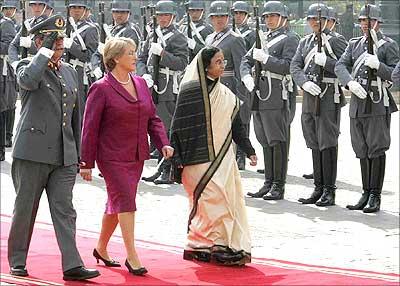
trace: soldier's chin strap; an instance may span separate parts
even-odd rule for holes
[[[44,13],[47,7],[45,4],[44,7],[42,10],[42,11],[38,17],[42,16]]]
[[[47,6],[47,8],[49,8],[51,10],[48,17],[51,17],[54,11],[54,9]]]
[[[336,21],[335,19],[334,23],[330,29],[330,31],[333,31],[335,27],[337,22]]]
[[[167,27],[171,27],[170,26],[172,23],[175,17],[173,14],[171,14],[172,16],[167,26]]]
[[[229,15],[226,20],[226,22],[224,26],[224,29],[228,26],[229,22]]]
[[[279,19],[278,24],[272,29],[275,30],[281,27],[282,16],[280,15],[279,14]]]
[[[14,18],[14,17],[16,13],[16,9],[14,9],[14,11],[12,15],[11,14],[10,19]]]
[[[79,23],[81,21],[84,16],[85,18],[86,11],[84,11],[82,15],[78,20]]]
[[[129,22],[128,21],[130,16],[130,12],[128,12],[127,16],[124,22],[123,23]]]
[[[242,22],[237,26],[241,26],[247,23],[248,18],[248,14],[246,12],[246,15]]]
[[[325,21],[323,28],[322,26],[322,28],[321,32],[323,32],[326,28],[328,22],[326,18]]]

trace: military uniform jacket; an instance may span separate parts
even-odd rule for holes
[[[213,29],[211,25],[207,23],[202,19],[200,19],[200,20],[196,22],[192,22],[192,37],[196,42],[195,48],[193,49],[193,53],[194,57],[204,46],[205,48],[205,41],[208,35],[210,35],[213,31]],[[184,23],[181,27],[181,31],[186,35],[187,35],[187,23]]]
[[[347,45],[347,43],[343,36],[338,36],[339,34],[333,32],[326,28],[323,32],[323,42],[322,47],[327,57],[326,63],[323,69],[323,79],[321,84],[322,96],[320,103],[321,110],[336,110],[338,106],[345,106],[345,99],[339,86],[339,83],[334,72],[334,68],[337,61],[343,53]],[[301,87],[305,82],[310,81],[317,83],[317,81],[319,66],[314,63],[314,56],[312,56],[317,50],[317,36],[313,33],[301,39],[294,57],[291,63],[290,70],[293,79],[297,85]],[[315,97],[307,92],[304,92],[303,96],[302,113],[313,113],[315,110]]]
[[[188,63],[188,47],[187,40],[184,34],[178,30],[173,24],[168,27],[161,30],[165,44],[158,36],[158,40],[164,48],[159,64],[160,68],[160,72],[158,81],[159,101],[175,101],[178,93],[179,81]],[[138,58],[137,67],[137,75],[149,74],[152,75],[153,71],[153,56],[149,54],[150,46],[153,41],[153,33],[148,37],[141,50]]]
[[[224,54],[224,58],[227,62],[225,66],[225,70],[223,75],[221,78],[221,82],[227,86],[231,91],[243,101],[247,100],[245,96],[246,92],[240,80],[240,66],[242,58],[246,55],[246,47],[244,39],[237,33],[233,32],[231,28],[228,27],[222,31],[218,33],[214,32],[206,38],[206,44],[212,46],[220,48]]]
[[[9,61],[13,66],[15,68],[17,63],[20,58],[21,50],[20,43],[21,31],[20,29],[17,33],[9,46],[8,53]],[[33,56],[37,53],[37,49],[33,41],[32,40],[31,46],[28,50],[28,57],[29,55]],[[35,18],[31,18],[26,21],[27,25],[26,26],[28,31],[29,31],[34,22]]]
[[[11,19],[4,17],[0,19],[0,112],[7,110],[10,103],[9,97],[15,95],[8,94],[10,90],[6,86],[7,83],[14,85],[15,77],[14,72],[11,67],[8,63],[8,49],[11,42],[16,34],[14,23]]]
[[[391,81],[391,75],[396,65],[400,58],[399,48],[396,42],[379,32],[377,33],[378,43],[377,55],[380,62],[378,70],[373,73],[372,83],[373,101],[370,114],[364,114],[365,108],[366,100],[361,99],[354,95],[351,96],[350,105],[350,118],[363,117],[377,115],[385,115],[386,111],[385,104],[388,108],[387,112],[396,112],[397,108],[392,96],[387,86],[388,82]],[[367,68],[363,63],[364,54],[367,50],[368,43],[366,37],[362,36],[350,40],[349,44],[345,52],[341,57],[336,65],[335,71],[339,79],[343,86],[347,86],[348,82],[352,80],[357,80],[366,90],[367,82]],[[377,77],[381,77],[382,85],[380,93],[377,85]],[[361,65],[357,64],[361,61]]]
[[[58,69],[49,67],[49,58],[45,55],[47,48],[41,48],[37,54],[31,59],[27,58],[19,62],[17,68],[17,77],[20,88],[21,102],[21,116],[17,128],[14,148],[12,154],[14,158],[55,165],[62,165],[67,166],[78,163],[78,158],[80,143],[81,126],[79,101],[77,93],[78,86],[77,73],[70,65],[62,62]]]
[[[249,51],[253,46],[255,42],[256,38],[256,32],[246,23],[236,28],[236,32],[241,36],[244,38],[246,45],[246,51]]]
[[[265,64],[261,63],[262,71],[262,76],[260,79],[260,96],[263,100],[256,98],[252,98],[252,101],[257,100],[259,101],[258,110],[275,109],[281,109],[288,104],[286,100],[288,100],[289,92],[293,92],[294,89],[290,75],[290,63],[296,51],[299,41],[297,35],[294,33],[289,33],[286,28],[280,28],[270,33],[265,33],[265,40],[262,44],[263,48],[270,56]],[[253,47],[244,57],[241,64],[241,75],[242,79],[246,75],[251,74],[256,61],[253,58]],[[252,92],[252,97],[257,96]]]
[[[110,36],[113,37],[124,37],[132,39],[135,43],[138,51],[139,49],[141,40],[141,36],[140,31],[133,23],[127,22],[121,25],[117,25],[113,26],[110,32]],[[96,51],[93,55],[91,61],[93,70],[101,66],[102,60],[102,56],[96,49]]]

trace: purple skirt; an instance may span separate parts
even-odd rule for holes
[[[97,162],[98,167],[105,180],[108,197],[106,205],[105,214],[113,214],[136,211],[136,202],[135,202],[138,184],[140,179],[145,161],[131,162],[105,161]]]

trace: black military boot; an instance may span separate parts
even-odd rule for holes
[[[336,180],[337,170],[337,146],[333,147],[322,150],[322,165],[323,185],[324,185],[323,189],[323,193],[321,197],[315,204],[322,207],[327,206],[335,205]]]
[[[371,189],[369,199],[367,205],[363,210],[364,213],[372,213],[380,211],[381,197],[381,193],[383,185],[384,178],[385,172],[385,164],[386,158],[385,154],[379,157],[371,159],[371,170],[370,185]]]
[[[0,148],[0,161],[5,161],[5,149],[2,145]]]
[[[265,169],[257,169],[257,173],[264,174],[265,173]]]
[[[263,198],[265,200],[280,200],[284,199],[285,186],[287,170],[287,165],[288,159],[287,148],[288,146],[286,142],[281,142],[273,146],[273,183],[271,187],[270,192],[266,194]]]
[[[273,179],[273,149],[271,146],[268,146],[263,148],[264,163],[265,172],[264,170],[264,175],[265,179],[263,187],[257,192],[253,193],[249,192],[246,194],[251,197],[257,198],[261,198],[267,194],[270,190],[272,185]]]
[[[370,159],[366,158],[361,158],[360,161],[361,172],[362,178],[363,192],[360,199],[359,200],[356,205],[347,205],[346,208],[350,210],[362,210],[367,204],[370,194],[370,184],[369,186],[370,180],[370,169],[371,165],[370,163]]]
[[[174,184],[174,183],[171,179],[171,166],[170,162],[166,163],[164,160],[165,165],[164,163],[161,169],[161,174],[158,178],[154,180],[154,184],[158,185],[161,184]]]
[[[6,111],[5,122],[6,120],[6,138],[5,147],[12,147],[12,142],[13,132],[15,117],[15,108]]]
[[[158,169],[154,174],[148,177],[142,177],[142,180],[149,182],[154,182],[154,180],[156,180],[159,176],[160,178],[161,172],[162,171]]]
[[[239,171],[240,170],[245,170],[246,157],[244,152],[239,148],[241,147],[237,147],[236,155],[236,159]]]
[[[309,198],[300,198],[297,200],[303,204],[315,204],[320,198],[322,195],[323,191],[322,164],[321,162],[322,158],[322,152],[317,149],[312,149],[313,170],[313,174],[314,182],[315,187],[313,192]]]

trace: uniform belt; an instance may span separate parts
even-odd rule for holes
[[[173,92],[174,94],[178,94],[179,84],[179,78],[182,73],[181,71],[177,71],[171,70],[168,68],[160,68],[159,72],[166,75],[167,76],[166,83],[166,84],[163,90],[159,90],[158,88],[160,87],[157,87],[157,93],[161,95],[161,94],[165,93],[168,87],[169,81],[170,76],[172,76],[173,84],[172,89],[173,87]]]
[[[235,75],[234,71],[232,70],[225,70],[222,76],[223,77],[234,77]]]
[[[389,106],[389,102],[388,87],[389,89],[391,85],[389,82],[385,81],[381,81],[379,77],[375,80],[371,81],[371,86],[376,87],[378,88],[379,98],[380,99],[376,100],[375,101],[372,90],[369,94],[371,98],[373,103],[379,103],[382,99],[383,97],[384,106],[387,107]],[[358,78],[355,80],[362,85],[367,85],[368,79]]]
[[[77,66],[79,66],[83,68],[85,67],[85,63],[77,59],[72,59],[68,62],[75,68]]]
[[[90,85],[89,84],[89,82],[87,72],[88,64],[90,63],[85,63],[77,59],[71,59],[69,63],[74,67],[75,70],[76,66],[79,66],[83,68],[83,84],[86,86]]]
[[[269,76],[274,79],[283,80],[284,78],[284,76],[280,74],[272,73],[274,72],[269,72]],[[266,77],[268,76],[267,71],[263,71],[265,70],[261,71],[261,76]]]
[[[0,58],[3,59],[3,65],[2,74],[3,76],[7,76],[8,72],[8,65],[7,61],[8,59],[8,55],[0,55]]]
[[[362,85],[367,85],[368,80],[366,79],[360,78],[359,77],[356,81]],[[378,86],[378,82],[375,80],[374,79],[371,83],[371,86],[377,87]]]

